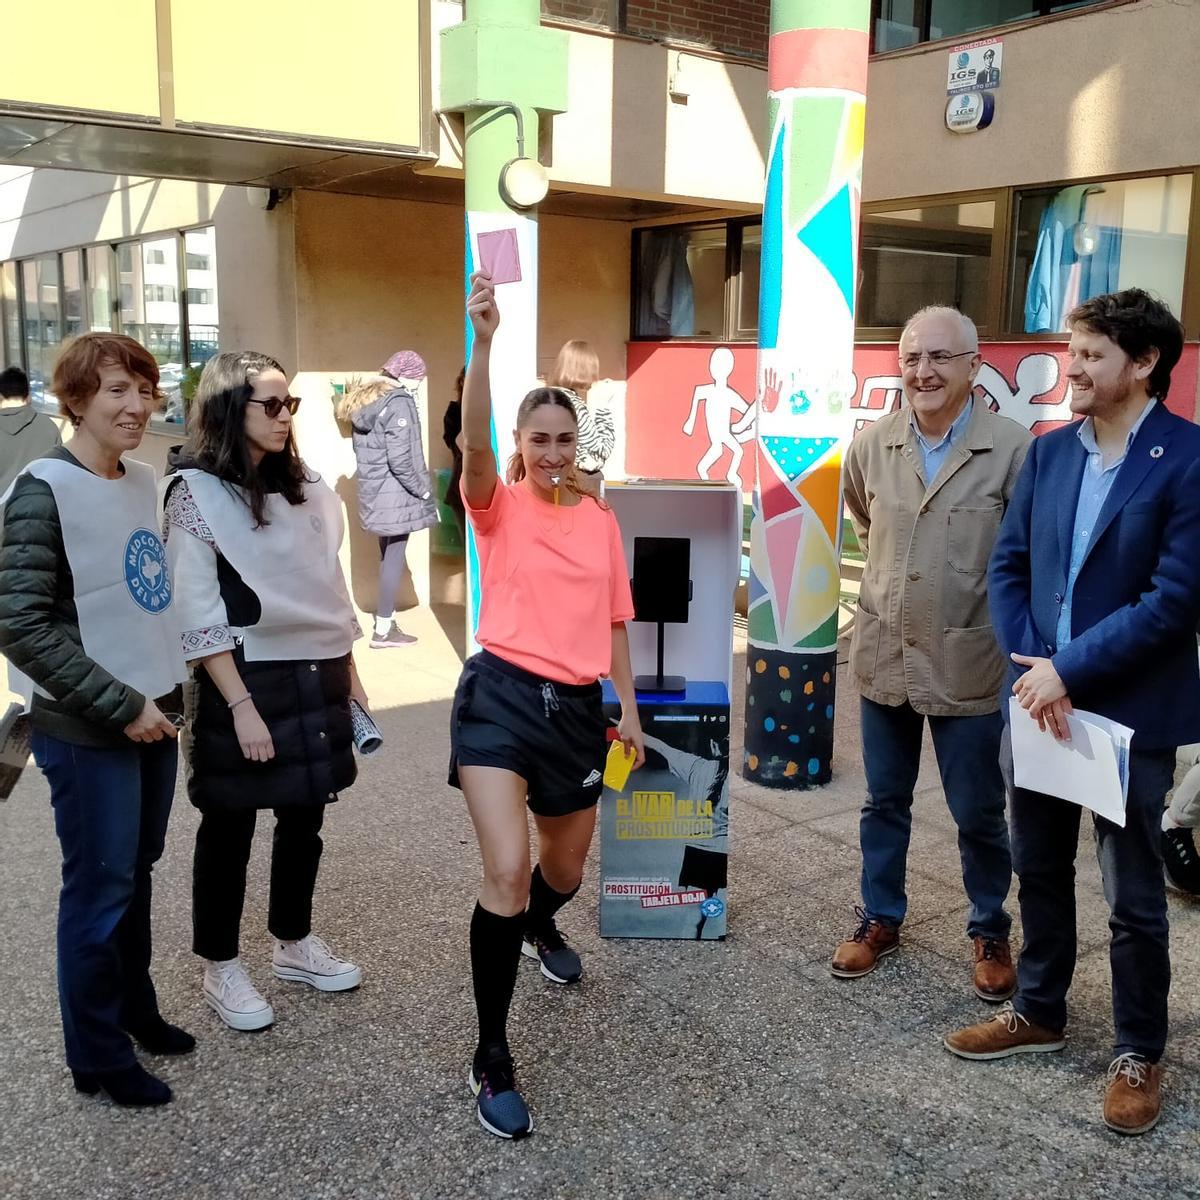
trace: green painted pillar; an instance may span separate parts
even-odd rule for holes
[[[565,31],[540,28],[540,0],[468,0],[466,20],[441,34],[441,109],[465,114],[465,221],[464,295],[470,275],[490,257],[486,249],[481,260],[480,234],[485,243],[510,240],[516,244],[520,279],[498,286],[496,295],[502,321],[492,347],[493,442],[502,471],[514,448],[512,435],[519,400],[536,384],[538,244],[536,211],[511,208],[501,195],[500,178],[506,164],[518,156],[520,134],[526,157],[537,159],[540,120],[566,110],[569,35]],[[468,530],[468,634],[472,636],[477,623],[479,592],[478,563],[473,535]],[[470,357],[472,338],[470,324],[464,317],[465,357]]]
[[[864,133],[870,0],[772,0],[768,68],[768,162],[763,221],[756,443],[757,482],[751,537],[744,776],[769,787],[801,789],[827,783],[831,778],[841,535],[841,461],[850,434],[858,227]]]

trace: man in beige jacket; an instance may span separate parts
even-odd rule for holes
[[[1016,984],[1008,937],[1011,920],[1004,907],[1012,876],[999,752],[1002,724],[998,703],[1005,669],[989,618],[986,589],[988,558],[1031,438],[1018,423],[995,414],[971,393],[981,360],[975,325],[956,309],[934,307],[918,311],[902,333],[899,350],[906,405],[864,430],[852,443],[845,463],[845,502],[867,557],[850,652],[851,674],[861,694],[862,749],[869,796],[861,814],[862,898],[858,928],[837,948],[831,964],[834,976],[853,979],[873,971],[880,957],[896,950],[907,903],[905,879],[914,786],[918,777],[924,722],[928,719],[946,800],[957,825],[964,886],[970,902],[966,933],[974,941],[974,989],[982,999],[998,1002],[1011,997]]]

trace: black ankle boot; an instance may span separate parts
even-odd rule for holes
[[[149,1073],[140,1064],[136,1063],[122,1070],[99,1072],[82,1072],[71,1070],[75,1089],[83,1094],[94,1095],[103,1089],[115,1104],[123,1106],[152,1106],[165,1104],[172,1099],[171,1090],[165,1083]]]
[[[184,1030],[169,1023],[156,1013],[152,1019],[125,1025],[125,1031],[139,1043],[147,1053],[158,1055],[174,1055],[190,1053],[196,1047],[195,1038]]]

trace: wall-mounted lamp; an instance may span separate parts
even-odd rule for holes
[[[549,189],[549,174],[545,167],[535,159],[526,157],[523,115],[516,104],[506,101],[473,100],[469,106],[473,109],[492,110],[471,127],[494,120],[500,112],[510,112],[515,119],[517,138],[517,157],[509,160],[501,169],[498,185],[502,199],[513,209],[531,209],[545,199]]]
[[[502,197],[509,206],[520,209],[531,209],[545,199],[549,189],[549,176],[545,168],[535,160],[524,157],[517,157],[505,164],[500,174],[499,189]]]
[[[688,73],[685,69],[685,60],[683,52],[676,52],[674,56],[674,64],[669,78],[668,87],[669,96],[674,100],[686,103],[691,93],[691,86]]]

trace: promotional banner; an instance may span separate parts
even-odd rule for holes
[[[726,936],[729,805],[729,701],[724,685],[713,683],[689,684],[687,695],[677,701],[648,701],[639,696],[647,757],[644,767],[625,776],[608,773],[600,811],[601,837],[600,923],[602,936],[710,940]],[[619,715],[619,705],[607,703],[606,714],[614,721]]]

